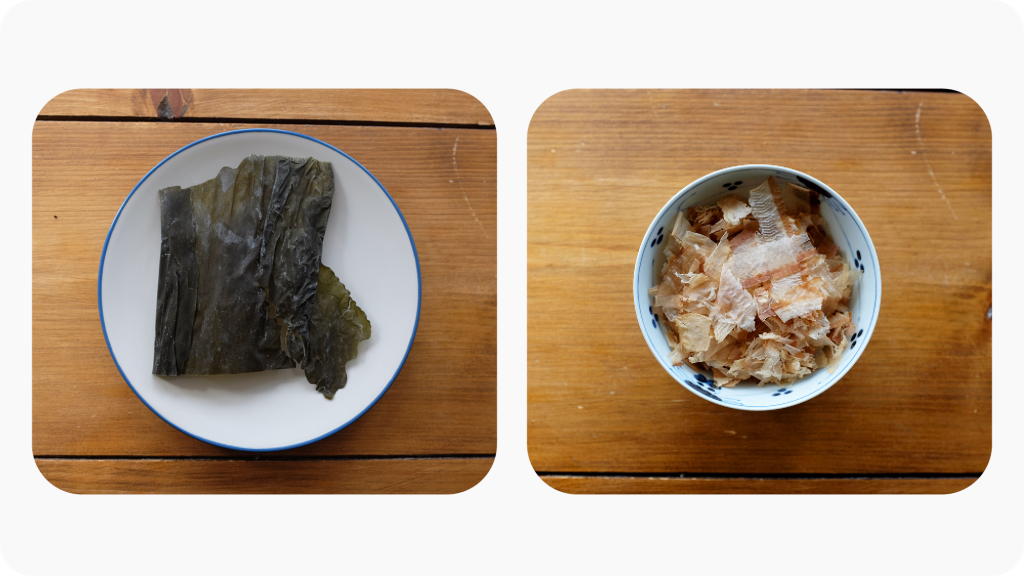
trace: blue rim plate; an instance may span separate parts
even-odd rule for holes
[[[391,386],[406,360],[418,326],[422,288],[418,257],[411,232],[400,210],[383,185],[361,164],[334,146],[301,133],[270,129],[248,129],[225,132],[200,139],[171,154],[148,172],[130,192],[114,218],[105,241],[99,269],[98,296],[101,323],[108,349],[122,377],[142,402],[167,423],[194,438],[220,447],[250,451],[284,450],[316,442],[348,426],[369,410]],[[308,156],[331,162],[335,172],[335,196],[324,242],[323,262],[334,270],[372,322],[372,338],[360,344],[359,357],[348,364],[348,384],[330,401],[320,396],[298,368],[228,376],[153,376],[152,370],[160,230],[158,190],[171,185],[190,186],[215,177],[223,166],[236,167],[248,154]]]
[[[881,274],[876,252],[867,229],[849,204],[837,193],[819,180],[793,169],[774,165],[742,165],[719,170],[700,178],[678,192],[664,205],[649,227],[638,252],[633,279],[634,307],[641,331],[652,353],[669,375],[691,392],[713,403],[730,408],[752,411],[774,410],[794,406],[819,395],[836,383],[849,371],[865,349],[878,319],[881,297]],[[658,283],[664,256],[664,240],[671,232],[677,213],[693,206],[712,204],[721,198],[733,194],[746,198],[750,190],[765,181],[770,176],[817,190],[822,197],[821,214],[826,221],[827,231],[848,262],[862,271],[863,275],[854,286],[850,306],[857,329],[852,348],[844,352],[838,369],[832,374],[823,368],[787,387],[771,385],[759,386],[743,383],[733,388],[715,388],[711,372],[700,373],[687,365],[675,366],[668,360],[671,349],[663,332],[660,319],[653,311],[647,290]]]

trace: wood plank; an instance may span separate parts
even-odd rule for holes
[[[991,448],[991,210],[991,134],[985,114],[971,99],[957,94],[833,91],[568,91],[552,96],[535,113],[528,133],[528,445],[535,470],[556,472],[863,473],[980,473],[987,465]],[[632,301],[631,282],[638,246],[654,214],[682,187],[715,169],[747,163],[779,164],[807,172],[835,188],[858,212],[876,243],[884,279],[880,320],[863,356],[845,378],[817,399],[783,410],[755,414],[715,406],[678,385],[656,362],[639,331]],[[937,193],[938,182],[949,204]]]
[[[454,494],[470,489],[486,476],[494,459],[319,460],[265,461],[92,459],[88,460],[35,459],[39,470],[48,481],[59,489],[76,494],[355,494]]]
[[[78,89],[59,94],[49,101],[40,112],[40,116],[160,118],[268,120],[290,120],[448,124],[494,126],[494,122],[485,106],[474,97],[462,91],[446,89],[372,90],[293,90],[153,89],[120,90],[100,89]]]
[[[761,478],[739,479],[695,478],[638,478],[545,476],[541,479],[554,489],[571,494],[952,494],[965,489],[976,481],[974,477],[952,478],[820,479],[773,479]]]
[[[496,136],[491,130],[340,126],[307,126],[301,131],[346,151],[376,175],[396,201],[408,222],[419,252],[423,285],[421,316],[416,339],[401,374],[378,404],[353,425],[325,440],[288,452],[293,455],[352,455],[494,454],[496,443]],[[103,242],[116,211],[136,182],[163,158],[196,139],[243,125],[100,122],[38,122],[33,137],[33,446],[36,455],[171,456],[232,454],[177,432],[146,408],[120,377],[106,347],[98,317],[96,282]]]

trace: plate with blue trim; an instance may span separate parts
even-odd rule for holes
[[[178,430],[210,444],[239,450],[264,451],[292,448],[323,439],[351,424],[373,406],[389,388],[403,366],[415,336],[420,311],[421,281],[418,258],[412,235],[400,209],[382,184],[356,160],[326,142],[295,132],[266,129],[250,129],[220,133],[196,141],[170,155],[148,172],[128,194],[109,229],[100,262],[98,292],[101,324],[111,356],[127,384],[154,413]],[[358,357],[347,364],[348,382],[330,401],[319,394],[300,368],[217,376],[159,376],[153,374],[154,347],[161,235],[159,190],[172,186],[191,186],[214,178],[223,167],[235,167],[250,154],[310,157],[331,163],[334,171],[335,193],[323,243],[322,262],[336,273],[373,324],[371,337],[360,344]]]

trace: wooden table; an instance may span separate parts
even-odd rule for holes
[[[992,431],[991,263],[991,131],[984,113],[968,96],[952,93],[877,91],[613,91],[569,90],[549,98],[534,115],[528,134],[528,446],[533,467],[550,486],[571,493],[951,493],[969,486],[985,469],[990,455]],[[816,176],[847,199],[867,226],[878,251],[883,283],[879,323],[862,357],[842,380],[818,398],[784,410],[756,413],[727,409],[701,399],[675,382],[657,363],[640,335],[630,290],[636,255],[646,229],[663,204],[688,183],[719,168],[748,163],[781,164]]]
[[[455,90],[338,91],[132,90],[78,90],[58,95],[41,112],[33,133],[33,449],[40,471],[55,486],[74,493],[143,492],[170,493],[455,493],[469,489],[484,477],[493,462],[496,445],[496,134],[490,115],[478,100]],[[419,253],[423,286],[421,315],[417,334],[403,371],[380,401],[353,425],[317,443],[282,452],[257,454],[227,450],[200,442],[170,427],[142,404],[118,373],[105,344],[98,315],[96,290],[98,267],[105,236],[118,209],[134,185],[162,159],[190,142],[214,133],[254,126],[293,130],[318,138],[348,153],[371,171],[394,197],[411,229]]]

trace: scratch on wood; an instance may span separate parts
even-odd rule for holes
[[[927,170],[937,189],[939,194],[946,203],[954,219],[958,219],[949,200],[945,195],[938,182],[928,158],[927,153],[924,148],[923,140],[921,135],[919,123],[923,104],[922,100],[917,109],[915,119],[915,127],[916,135]]]
[[[474,219],[480,227],[481,230],[489,240],[489,237],[481,223],[477,217],[469,200],[461,181],[461,177],[457,165],[456,157],[459,138],[456,136],[452,151],[452,160],[453,166],[459,186],[465,201]]]

